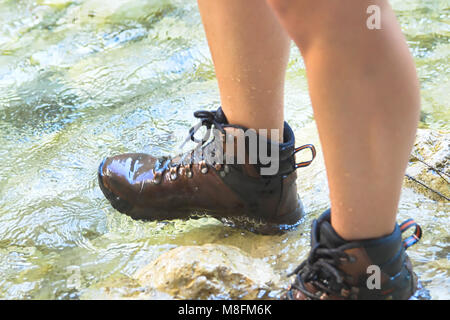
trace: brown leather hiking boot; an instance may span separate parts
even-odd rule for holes
[[[311,232],[311,250],[308,257],[291,275],[296,274],[296,279],[283,298],[287,299],[304,300],[310,299],[335,300],[353,299],[358,300],[385,300],[398,299],[405,300],[411,297],[417,289],[417,277],[412,270],[412,265],[405,251],[410,246],[414,244],[421,238],[422,230],[411,218],[400,225],[396,225],[394,230],[389,236],[359,241],[345,241],[332,228],[330,220],[330,210],[327,210],[321,217],[313,222]],[[415,226],[415,233],[403,241],[401,235],[406,230]]]
[[[206,214],[231,224],[262,233],[269,233],[291,228],[297,225],[303,214],[303,208],[297,194],[295,169],[309,165],[312,161],[295,164],[295,152],[309,148],[315,158],[315,149],[311,144],[294,149],[294,134],[286,122],[284,128],[284,142],[280,144],[265,140],[253,130],[256,141],[256,147],[252,149],[249,129],[229,124],[220,107],[217,111],[198,111],[193,114],[202,121],[190,130],[189,139],[199,143],[194,150],[173,158],[168,157],[156,158],[147,154],[137,153],[123,154],[105,159],[99,167],[99,184],[106,197],[115,209],[136,219],[161,220],[195,217]],[[236,147],[231,148],[225,143],[229,137],[229,133],[239,129],[244,136],[245,152],[243,164],[237,164],[238,153]],[[261,148],[269,150],[268,154],[276,160],[278,170],[271,174],[263,174],[273,163],[264,162],[259,155]],[[208,132],[202,140],[195,139],[194,135],[201,126],[206,126]],[[209,140],[211,127],[215,129],[213,138]],[[237,140],[238,134],[232,138]],[[249,161],[253,157],[254,162]]]

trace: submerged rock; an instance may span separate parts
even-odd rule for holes
[[[142,286],[149,287],[169,294],[175,298],[186,299],[247,299],[264,298],[269,291],[279,288],[279,276],[275,274],[270,266],[262,260],[253,258],[238,248],[230,246],[211,244],[200,246],[182,246],[167,252],[154,261],[137,272],[134,277]]]
[[[450,166],[450,133],[436,131],[425,129],[419,129],[413,151],[410,158],[410,162],[406,174],[440,193],[450,199]],[[409,178],[405,179],[406,186],[413,188],[417,192],[421,193],[437,201],[445,201],[445,199],[437,194]]]
[[[80,300],[116,300],[125,299],[129,300],[146,299],[156,300],[165,299],[171,299],[171,296],[153,289],[144,287],[136,280],[130,277],[123,275],[114,275],[86,289],[80,296]]]

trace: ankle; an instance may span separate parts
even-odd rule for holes
[[[358,241],[363,240],[374,239],[384,237],[392,233],[395,228],[395,223],[391,225],[384,224],[382,225],[373,225],[365,223],[361,224],[355,223],[343,223],[337,218],[332,215],[331,224],[336,233],[343,239],[347,241]]]
[[[284,116],[274,115],[268,115],[261,112],[256,114],[252,113],[244,114],[236,114],[228,110],[224,113],[228,121],[231,125],[235,125],[255,130],[259,135],[263,135],[268,139],[272,141],[282,143],[283,141],[284,120]]]

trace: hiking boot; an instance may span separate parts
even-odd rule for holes
[[[410,246],[414,244],[421,238],[422,230],[411,218],[400,225],[396,225],[394,231],[389,235],[379,238],[357,241],[345,241],[332,228],[330,220],[330,210],[328,210],[313,222],[311,230],[311,250],[308,257],[291,275],[296,274],[296,279],[283,298],[287,299],[302,300],[312,299],[331,300],[349,299],[360,300],[385,300],[398,299],[405,300],[411,297],[417,289],[417,277],[412,270],[412,265],[405,251]],[[415,233],[403,241],[401,236],[403,232],[411,227],[415,227]]]
[[[295,153],[304,149],[310,149],[314,160],[315,154],[314,146],[306,145],[298,148],[294,147],[294,134],[288,124],[284,122],[283,143],[274,143],[258,134],[254,130],[229,124],[220,107],[217,111],[198,111],[193,114],[202,121],[191,129],[186,141],[191,140],[197,142],[197,146],[192,150],[176,157],[164,157],[156,158],[150,155],[141,153],[132,153],[119,155],[105,159],[99,167],[98,175],[100,188],[115,209],[135,219],[160,220],[181,219],[205,215],[209,215],[219,219],[226,223],[262,233],[270,233],[296,226],[303,214],[303,208],[297,194],[296,183],[296,169],[310,164],[312,160],[295,164]],[[239,165],[239,146],[225,144],[231,139],[235,142],[240,139],[244,144],[244,155]],[[267,163],[259,154],[262,149],[270,150],[269,155],[274,159]],[[203,125],[207,128],[206,134],[201,140],[195,138],[195,134]],[[278,171],[267,173],[276,161]],[[253,147],[250,141],[254,132]],[[210,134],[213,127],[214,135]]]

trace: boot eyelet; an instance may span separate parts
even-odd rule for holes
[[[203,159],[199,164],[201,173],[206,174],[208,172],[208,168],[205,161]]]
[[[176,180],[178,176],[177,171],[177,167],[171,167],[170,170],[170,178],[172,181]]]
[[[345,288],[341,289],[341,293],[340,291],[341,296],[345,297],[345,298],[349,297],[350,293],[351,293],[350,290],[344,289]]]
[[[190,168],[190,165],[189,167],[188,165],[184,167],[184,171],[187,178],[192,178],[193,176],[193,174]]]
[[[162,180],[162,176],[161,172],[154,172],[154,177],[152,181],[155,184],[160,184]]]

